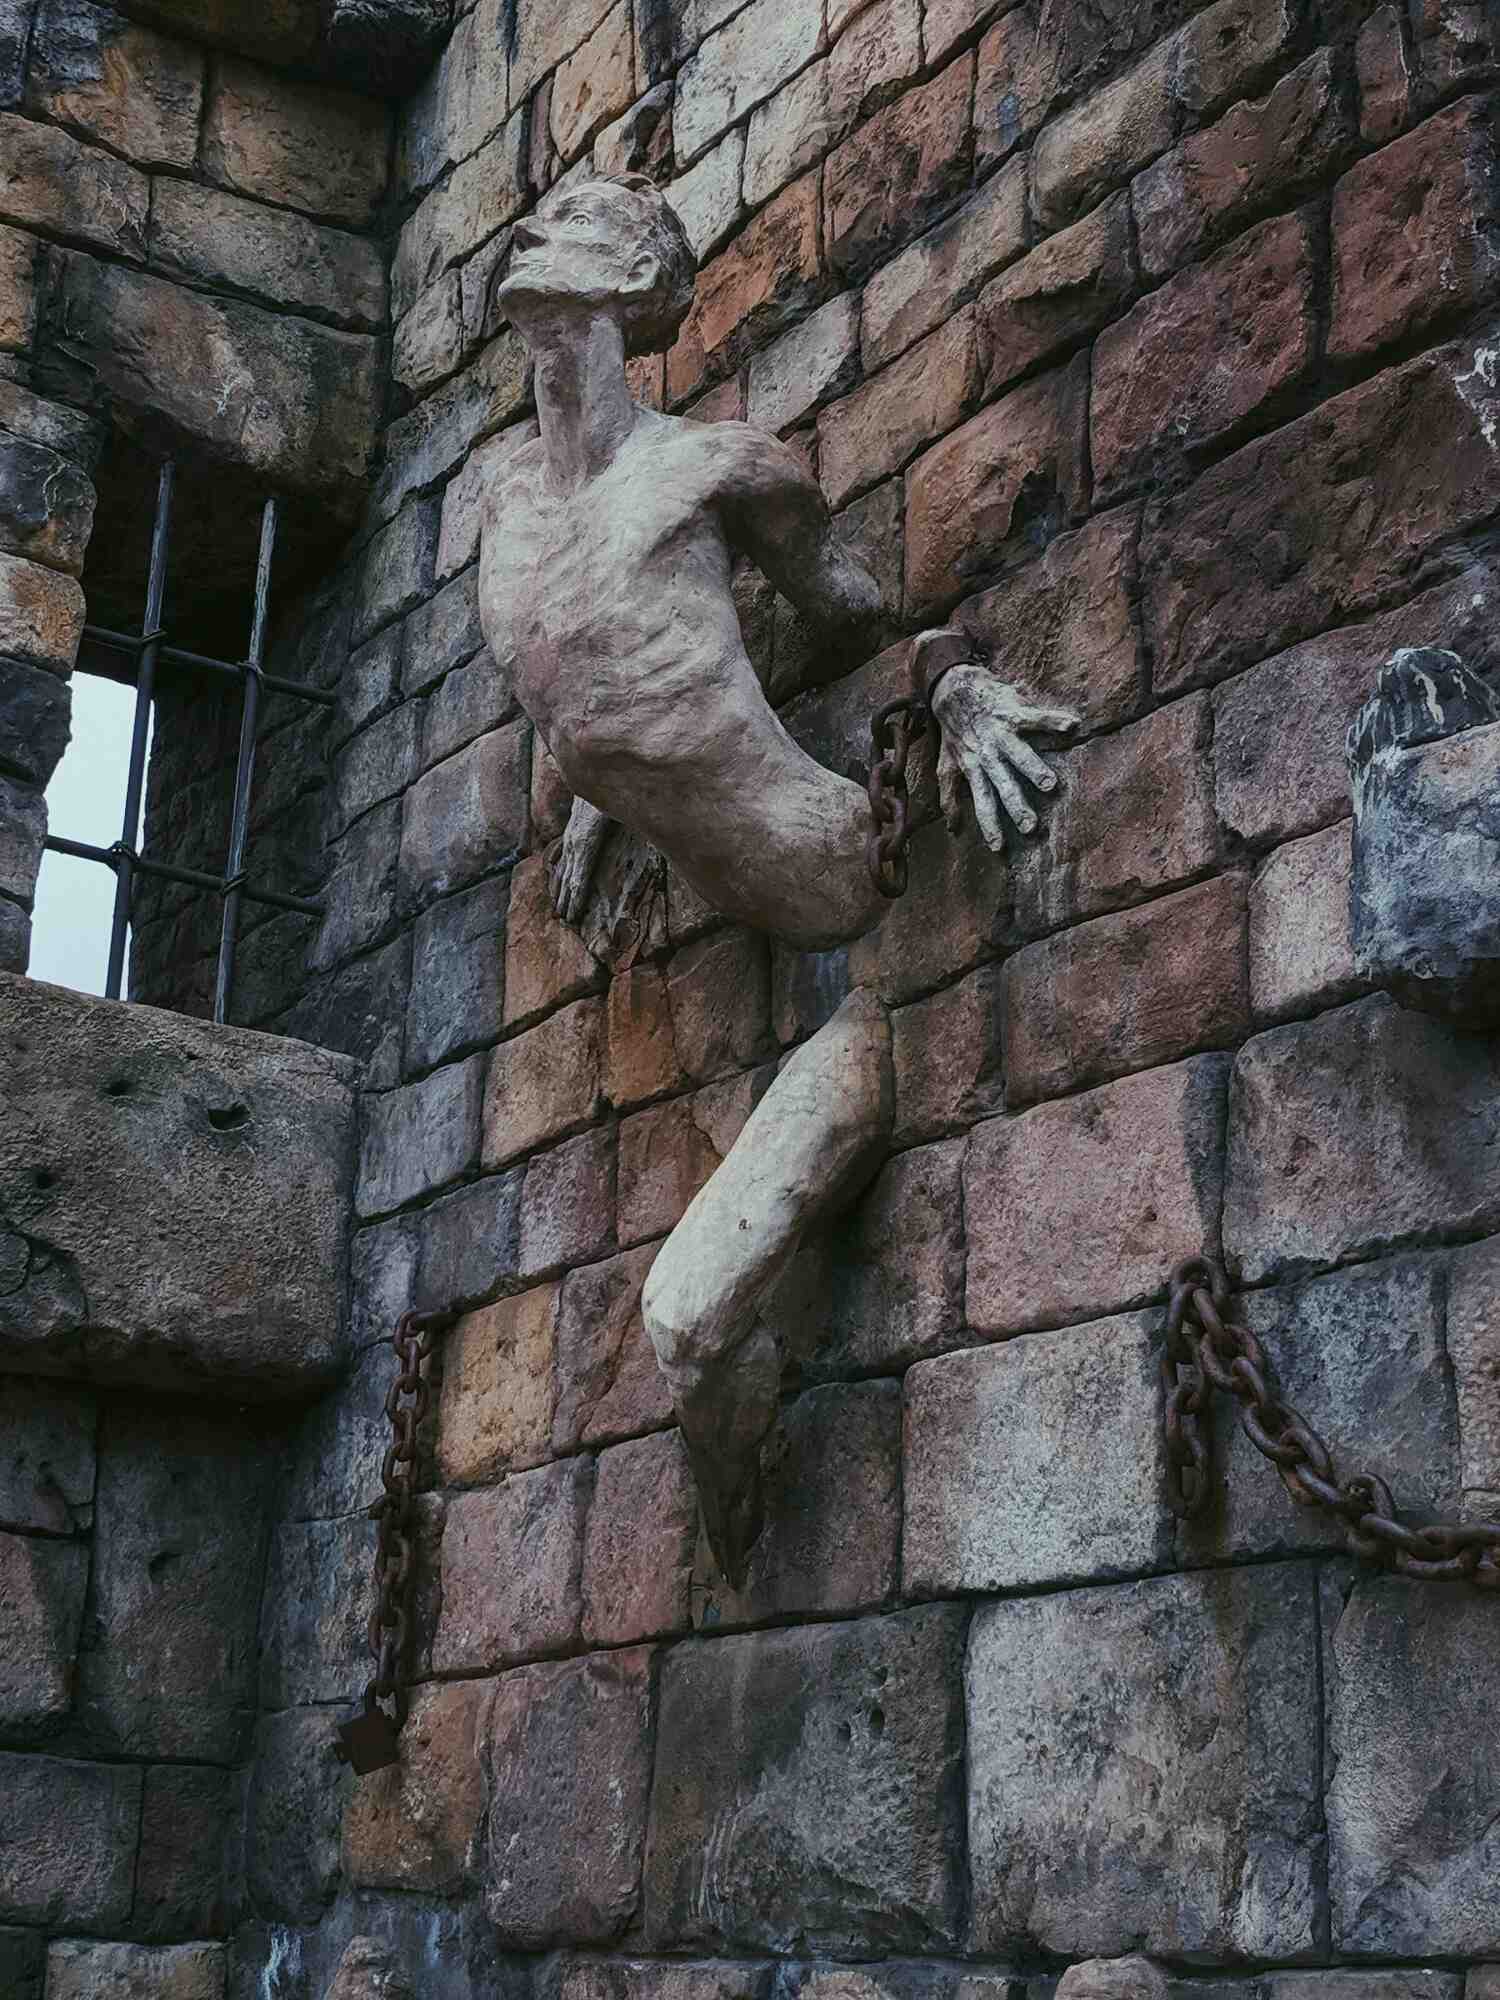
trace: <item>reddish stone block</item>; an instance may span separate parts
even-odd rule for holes
[[[557,1943],[605,1944],[619,1934],[637,1910],[651,1772],[651,1652],[641,1647],[506,1674],[495,1686],[485,1778],[490,1801],[485,1909],[501,1950],[533,1950]]]
[[[1114,734],[1091,740],[1052,760],[1061,782],[1039,836],[1021,846],[1014,862],[1016,922],[1025,934],[1051,929],[1186,881],[1214,864],[1217,854],[1207,756],[1210,719],[1208,697],[1198,696],[1166,707]]]
[[[909,848],[910,875],[907,894],[891,905],[879,928],[849,946],[848,973],[851,984],[872,986],[888,1004],[899,1004],[928,992],[997,951],[1011,914],[1011,872],[987,849],[970,817],[956,839],[941,821],[919,826]]]
[[[749,340],[773,333],[790,323],[809,296],[820,269],[819,218],[819,174],[815,172],[794,183],[770,203],[699,276],[693,308],[666,362],[669,398],[676,404],[691,396],[710,374],[721,374],[742,355]]]
[[[974,57],[966,53],[929,83],[911,91],[867,121],[829,157],[824,172],[825,236],[829,261],[846,278],[858,278],[893,249],[913,236],[965,187],[973,154],[970,116]]]
[[[201,142],[203,167],[214,180],[287,207],[361,226],[371,223],[386,183],[391,111],[385,102],[294,80],[236,57],[224,56],[213,65],[211,96]]]
[[[536,855],[520,860],[511,875],[509,913],[505,937],[504,1024],[507,1029],[529,1024],[564,1003],[601,989],[605,976],[574,928],[558,919],[553,908],[547,857]]]
[[[1414,575],[1428,549],[1491,515],[1500,501],[1500,459],[1491,442],[1500,402],[1487,346],[1467,340],[1441,347],[1357,387],[1213,467],[1158,514],[1142,542],[1143,620],[1160,691],[1211,679],[1330,624]]]
[[[1060,79],[1061,53],[1051,29],[1052,16],[1042,0],[1022,0],[1022,4],[1008,7],[979,44],[974,112],[976,163],[980,167],[1008,156],[1037,130],[1048,113]]]
[[[1451,94],[1456,89],[1493,80],[1496,61],[1500,56],[1495,24],[1484,0],[1414,0],[1409,10],[1415,64],[1420,77],[1420,100],[1427,105]]]
[[[615,1208],[616,1134],[613,1125],[606,1125],[529,1159],[520,1208],[519,1248],[516,1275],[523,1282],[603,1256],[615,1248]]]
[[[1207,1055],[1131,1077],[975,1128],[964,1165],[964,1204],[968,1231],[967,1318],[978,1332],[997,1337],[1136,1306],[1163,1294],[1173,1263],[1217,1246],[1223,1177],[1222,1110],[1227,1060]]]
[[[568,1274],[563,1286],[557,1337],[557,1397],[553,1428],[553,1451],[566,1453],[581,1444],[598,1444],[660,1428],[672,1420],[671,1398],[644,1327],[640,1306],[640,1292],[660,1246],[652,1243]]]
[[[1088,730],[1108,728],[1129,718],[1141,705],[1145,675],[1135,608],[1138,513],[1128,506],[1094,518],[1081,529],[1053,540],[1039,559],[1025,566],[1003,585],[959,604],[954,615],[1008,680],[1012,679],[1034,700],[1075,708]]]
[[[1092,205],[1171,144],[1176,128],[1176,108],[1172,90],[1174,45],[1167,41],[1151,51],[1140,63],[1046,123],[1032,152],[1033,200],[1039,221],[1046,230],[1060,228]]]
[[[957,308],[990,276],[1020,252],[1026,241],[1025,168],[1020,162],[989,178],[956,213],[873,274],[865,289],[862,313],[862,350],[866,369],[871,372],[907,349],[917,338],[946,323]]]
[[[709,1085],[693,1094],[638,1113],[622,1121],[619,1130],[618,1224],[620,1242],[626,1246],[667,1232],[677,1224],[687,1206],[724,1158],[771,1078],[767,1069]]]
[[[1123,194],[1103,204],[1083,220],[1044,241],[988,287],[979,301],[980,352],[987,394],[994,394],[1037,362],[1069,346],[1114,317],[1134,289],[1134,261],[1131,247],[1128,197]]]
[[[341,1863],[348,1882],[357,1889],[441,1893],[461,1888],[470,1875],[485,1806],[482,1762],[493,1682],[467,1681],[416,1689],[402,1734],[400,1762],[360,1779],[344,1808]]]
[[[1189,21],[1174,39],[1174,93],[1182,109],[1196,119],[1213,114],[1274,75],[1293,46],[1301,24],[1299,0],[1220,0]]]
[[[667,1003],[677,1061],[691,1082],[704,1084],[727,1072],[743,1070],[772,1053],[769,947],[766,938],[745,928],[714,933],[676,952],[667,969]]]
[[[1180,453],[1238,426],[1303,374],[1315,354],[1314,253],[1306,222],[1293,216],[1274,220],[1248,232],[1219,256],[1172,279],[1099,336],[1094,349],[1091,404],[1091,455],[1097,490],[1107,495],[1151,471],[1154,461]]]
[[[1319,182],[1351,140],[1330,52],[1323,49],[1296,68],[1259,101],[1238,104],[1212,126],[1187,138],[1131,183],[1142,271],[1153,278],[1162,276],[1199,253],[1207,242],[1231,232],[1245,217],[1271,205],[1285,206],[1301,190]]]
[[[698,1498],[684,1446],[675,1430],[612,1446],[599,1455],[584,1547],[582,1590],[585,1643],[616,1644],[684,1631],[689,1627],[693,1557],[698,1530]]]
[[[924,616],[941,611],[985,572],[1015,565],[1068,525],[1086,506],[1087,487],[1085,446],[1087,362],[1084,357],[1001,398],[916,461],[907,476],[906,599],[910,611]]]
[[[1256,872],[1250,895],[1249,974],[1252,1006],[1258,1024],[1334,1006],[1355,996],[1361,985],[1355,974],[1349,909],[1351,820],[1346,820],[1275,850]]]
[[[584,1522],[592,1476],[591,1462],[579,1457],[513,1475],[497,1488],[456,1495],[447,1506],[442,1538],[442,1605],[431,1656],[438,1673],[472,1672],[570,1648],[578,1639],[581,1612],[579,1581]]]
[[[1328,352],[1337,359],[1351,359],[1418,332],[1440,317],[1473,309],[1493,295],[1500,282],[1500,257],[1495,249],[1497,164],[1492,113],[1484,100],[1467,100],[1432,118],[1412,132],[1359,162],[1335,186],[1331,221],[1333,295]]]
[[[994,11],[999,0],[925,0],[923,26],[925,50],[928,62],[941,61],[988,15]]]
[[[574,1003],[495,1049],[490,1058],[484,1109],[483,1164],[487,1168],[500,1166],[593,1120],[600,1107],[600,1040],[603,1003],[592,999]]]
[[[1397,136],[1406,124],[1409,115],[1412,81],[1407,51],[1403,9],[1390,0],[1363,22],[1355,42],[1355,59],[1359,96],[1360,137],[1371,143],[1382,144]]]
[[[987,965],[929,998],[895,1011],[892,1018],[896,1095],[895,1144],[905,1145],[959,1131],[1002,1108],[1004,1093],[1001,1047],[1000,968]]]
[[[1236,1041],[1249,1027],[1249,1008],[1245,962],[1245,900],[1243,880],[1228,875],[1138,908],[1085,923],[1015,953],[1003,968],[1007,1102],[1012,1106],[1174,1059],[1196,1049]]]
[[[552,81],[549,123],[553,142],[562,161],[571,162],[601,126],[629,109],[634,93],[634,44],[629,6],[621,0],[594,32],[558,69]]]
[[[443,1339],[435,1456],[438,1479],[442,1485],[474,1485],[543,1462],[549,1454],[554,1404],[559,1286],[547,1285],[483,1308],[460,1319]]]
[[[689,1082],[678,1060],[666,976],[661,967],[647,962],[615,974],[606,997],[605,1034],[605,1094],[612,1105],[628,1109],[654,1098],[682,1090]]]
[[[851,395],[823,410],[818,422],[819,468],[824,491],[832,507],[839,508],[855,493],[901,468],[920,449],[955,427],[978,389],[973,312],[965,310]]]

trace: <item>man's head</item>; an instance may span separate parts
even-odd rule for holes
[[[535,214],[514,226],[509,260],[496,297],[522,333],[563,311],[618,307],[628,354],[652,352],[671,344],[692,303],[697,261],[680,219],[654,184],[641,175],[630,174],[585,182],[545,201]]]

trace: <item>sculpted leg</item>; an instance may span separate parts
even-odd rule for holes
[[[757,1317],[758,1302],[792,1257],[809,1225],[852,1200],[883,1158],[893,1122],[894,1088],[889,1020],[878,998],[858,991],[822,1030],[792,1056],[756,1109],[721,1167],[693,1202],[655,1261],[642,1296],[645,1323],[668,1382],[697,1480],[709,1537],[727,1579],[739,1586],[760,1527],[759,1461],[761,1444],[775,1418],[780,1376],[775,1344]]]

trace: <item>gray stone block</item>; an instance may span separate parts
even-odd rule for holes
[[[125,1943],[98,1943],[71,1939],[52,1942],[47,1955],[47,2000],[136,2000],[136,1995],[151,2000],[223,2000],[226,1975],[226,1949],[221,1943],[198,1942],[160,1947]]]
[[[973,1948],[983,1953],[1040,1950],[1073,1957],[1134,1949],[1208,1963],[1298,1958],[1316,1947],[1321,1853],[1314,1576],[1303,1567],[1270,1567],[1239,1572],[1177,1576],[987,1605],[975,1615],[967,1667]]]
[[[1002,1969],[951,1963],[891,1960],[858,1966],[812,1963],[788,1963],[777,1967],[773,1990],[774,2000],[1023,2000],[1025,1983]]]
[[[1455,1380],[1462,1459],[1461,1482],[1465,1493],[1484,1514],[1500,1512],[1500,1237],[1455,1252],[1451,1260],[1447,1344]]]
[[[375,1091],[396,1086],[402,1075],[402,1003],[410,982],[410,939],[403,935],[307,989],[276,1024],[279,1032],[350,1056],[362,1065],[364,1087]],[[300,985],[302,969],[299,964],[295,975]]]
[[[0,1754],[0,1796],[5,1802],[5,1839],[0,1844],[0,1919],[64,1929],[111,1930],[124,1925],[131,1908],[141,1805],[142,1772],[130,1766],[93,1764],[45,1757]]]
[[[0,1732],[9,1740],[35,1739],[65,1718],[72,1701],[74,1671],[88,1574],[88,1552],[85,1545],[48,1538],[0,1533]]]
[[[1,1256],[20,1257],[19,1283],[0,1290],[0,1364],[25,1370],[145,1381],[198,1391],[276,1394],[330,1380],[340,1363],[345,1245],[353,1145],[353,1066],[344,1058],[300,1044],[0,975],[0,1234]]]
[[[477,1056],[435,1071],[419,1081],[388,1092],[368,1094],[364,1101],[364,1122],[356,1208],[363,1218],[394,1209],[463,1176],[478,1164],[485,1058]]]
[[[478,653],[484,642],[478,607],[478,564],[469,567],[439,589],[433,597],[413,611],[406,620],[402,687],[406,695],[423,690]],[[429,747],[425,762],[433,762],[433,753]]]
[[[414,908],[467,885],[505,865],[523,849],[528,838],[531,732],[528,724],[518,721],[489,732],[428,771],[404,797],[400,860],[400,892],[404,905]]]
[[[351,1250],[351,1348],[356,1354],[372,1342],[390,1339],[400,1316],[414,1304],[424,1304],[415,1293],[418,1240],[421,1218],[411,1214],[396,1216],[356,1233]]]
[[[322,895],[323,922],[307,958],[310,971],[328,971],[373,943],[394,919],[402,803],[391,799],[357,820],[342,839],[329,844],[328,870]]]
[[[477,1304],[512,1286],[519,1267],[520,1219],[527,1170],[524,1166],[481,1180],[432,1204],[421,1215],[417,1271],[418,1299],[427,1308]]]
[[[350,644],[358,647],[392,619],[410,610],[432,591],[441,506],[435,500],[413,500],[371,538],[365,552],[352,617]]]
[[[224,1930],[224,1851],[230,1808],[236,1801],[236,1782],[230,1773],[213,1768],[168,1765],[149,1767],[146,1774],[133,1923],[142,1936],[157,1942],[217,1936]]]
[[[247,1899],[258,1915],[286,1924],[315,1924],[330,1900],[338,1883],[340,1830],[343,1807],[357,1781],[336,1756],[337,1713],[326,1709],[294,1709],[263,1718],[257,1727],[250,1784],[246,1802],[245,1850]]]
[[[0,431],[0,548],[76,575],[80,573],[94,522],[95,491],[91,480],[72,459],[33,442]]]
[[[28,912],[15,903],[0,896],[0,972],[24,973],[29,963],[31,931],[31,920]]]
[[[1041,1334],[918,1364],[906,1377],[904,1588],[909,1596],[929,1597],[1110,1576],[1158,1567],[1169,1553],[1170,1527],[1164,1501],[1156,1317],[1132,1316]]]
[[[0,892],[30,908],[47,830],[47,811],[42,792],[34,786],[22,784],[0,773]]]
[[[785,1952],[830,1951],[843,1955],[952,1947],[958,1933],[962,1741],[959,1686],[964,1615],[952,1606],[854,1622],[687,1643],[671,1650],[663,1666],[645,1889],[645,1935],[652,1946],[708,1943]]]
[[[65,1535],[88,1529],[92,1522],[95,1479],[96,1400],[91,1394],[48,1382],[19,1379],[8,1380],[0,1397],[0,1528],[21,1528]]]
[[[593,1460],[580,1456],[511,1475],[497,1487],[457,1495],[447,1506],[442,1548],[442,1602],[432,1660],[439,1673],[471,1672],[567,1651],[577,1644],[581,1621],[581,1578],[584,1524],[593,1486]]]
[[[0,1931],[0,1989],[13,2000],[41,2000],[45,1950],[45,1942],[41,1934],[3,1927]]]
[[[1334,1950],[1359,1956],[1470,1959],[1500,1955],[1500,1822],[1496,1816],[1497,1757],[1494,1720],[1500,1701],[1500,1652],[1494,1644],[1495,1603],[1490,1595],[1379,1576],[1328,1580],[1324,1602],[1328,1764],[1329,1889]]]
[[[24,662],[0,659],[0,764],[31,784],[46,787],[70,737],[71,691],[67,681]]]
[[[404,703],[369,724],[345,744],[335,763],[332,832],[342,831],[373,806],[402,792],[416,775],[422,711],[421,703]]]
[[[381,1491],[381,1465],[392,1434],[385,1412],[386,1395],[400,1368],[394,1350],[385,1342],[365,1349],[344,1379],[307,1415],[296,1442],[290,1486],[283,1507],[291,1519],[333,1519],[365,1511]]]
[[[375,1523],[362,1514],[328,1522],[289,1523],[279,1526],[272,1535],[261,1608],[260,1702],[263,1708],[284,1708],[306,1703],[347,1701],[362,1693],[371,1671],[367,1626],[374,1603]]]
[[[418,919],[414,929],[412,982],[406,1022],[406,1060],[413,1069],[426,1068],[464,1050],[497,1040],[504,1025],[505,930],[511,878],[502,875],[435,904]]]

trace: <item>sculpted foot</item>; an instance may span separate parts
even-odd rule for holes
[[[822,1030],[793,1055],[757,1107],[721,1167],[695,1199],[659,1254],[642,1293],[643,1318],[672,1394],[699,1488],[709,1540],[728,1582],[739,1588],[760,1526],[760,1447],[776,1415],[780,1368],[775,1343],[756,1316],[759,1302],[794,1254],[809,1226],[845,1205],[868,1180],[886,1153],[893,1119],[894,1089],[889,1019],[879,999],[862,991],[851,996]]]

